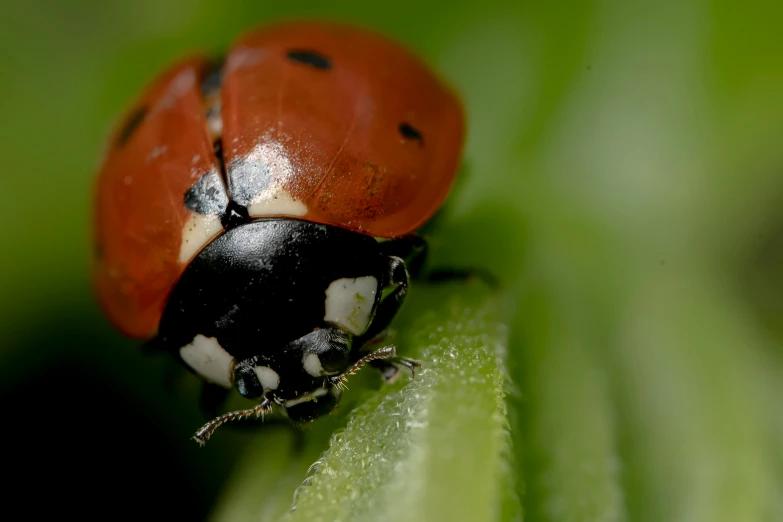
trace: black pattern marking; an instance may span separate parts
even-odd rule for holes
[[[401,122],[398,128],[400,133],[405,139],[414,140],[421,142],[423,141],[423,137],[419,131],[406,122]]]
[[[241,206],[247,207],[257,195],[264,191],[269,185],[271,181],[271,173],[269,165],[264,162],[256,160],[250,160],[246,158],[240,158],[233,161],[227,166],[228,186],[231,199]]]
[[[332,68],[331,60],[328,58],[314,51],[308,50],[291,50],[287,52],[287,56],[290,60],[307,65],[320,70],[328,70]]]
[[[190,210],[205,215],[223,215],[228,207],[228,199],[223,182],[220,176],[215,170],[202,176],[186,193],[184,199],[184,204]]]
[[[139,126],[144,120],[148,112],[147,107],[140,107],[133,112],[127,119],[123,125],[117,137],[116,145],[120,147],[124,146],[129,140]]]

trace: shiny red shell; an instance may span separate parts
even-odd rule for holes
[[[459,100],[424,64],[403,47],[376,34],[346,26],[321,23],[292,23],[261,29],[242,37],[224,58],[221,83],[208,93],[204,88],[211,69],[209,60],[198,58],[183,61],[159,77],[134,106],[115,135],[98,179],[96,221],[95,285],[100,302],[111,321],[130,338],[153,338],[169,293],[193,256],[222,231],[218,216],[199,215],[185,205],[185,194],[206,174],[214,177],[231,200],[247,208],[251,218],[289,216],[346,228],[377,237],[390,238],[411,233],[431,217],[444,200],[458,169],[464,137],[464,116]],[[213,149],[213,140],[222,139],[224,173]],[[221,118],[214,119],[216,106]]]

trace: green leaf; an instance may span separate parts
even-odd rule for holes
[[[350,414],[347,425],[332,436],[327,450],[312,466],[305,481],[296,491],[294,509],[288,521],[456,520],[491,520],[512,518],[520,511],[512,486],[506,405],[506,363],[507,336],[498,311],[498,296],[477,283],[455,292],[457,285],[417,292],[418,309],[431,309],[410,321],[399,341],[406,353],[424,362],[413,380],[405,378],[372,394]],[[245,459],[237,476],[248,478],[236,481],[244,492],[232,492],[234,498],[216,517],[225,520],[266,520],[264,514],[281,512],[268,488],[273,483],[275,491],[289,488],[299,466],[282,463],[270,469],[267,456],[261,451]],[[261,467],[275,478],[252,480]]]
[[[551,299],[541,292],[529,292],[514,323],[524,325],[525,339],[514,338],[514,344],[521,348],[518,366],[520,397],[517,406],[520,415],[518,443],[523,454],[527,479],[526,512],[532,520],[621,522],[627,518],[621,476],[622,467],[615,434],[617,425],[604,370],[592,349],[590,340],[576,324],[566,307],[553,306]]]

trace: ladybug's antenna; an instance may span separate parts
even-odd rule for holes
[[[245,419],[254,415],[263,419],[264,415],[272,411],[272,402],[265,398],[260,404],[250,409],[236,411],[227,413],[220,416],[207,423],[198,430],[192,438],[202,446],[204,445],[214,432],[218,428],[225,423],[231,421]]]

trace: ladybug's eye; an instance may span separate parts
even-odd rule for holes
[[[326,57],[313,51],[307,50],[292,50],[287,52],[287,59],[310,66],[317,69],[326,70],[331,69],[332,65],[330,60]]]
[[[241,366],[236,368],[234,377],[235,381],[235,385],[240,394],[245,397],[253,399],[261,397],[264,392],[264,388],[256,372],[254,372],[253,368],[246,366]]]

